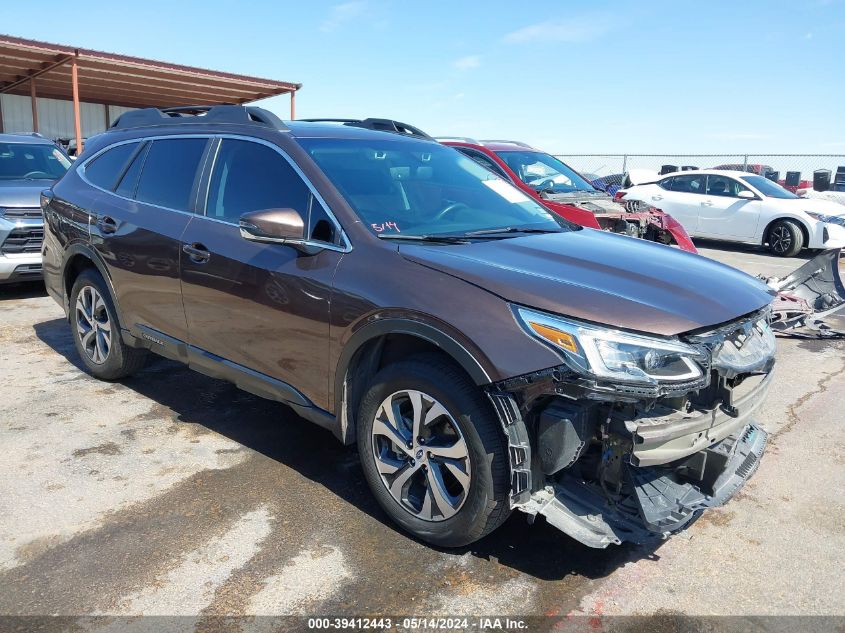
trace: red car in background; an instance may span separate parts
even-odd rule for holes
[[[682,225],[669,215],[653,207],[629,211],[605,192],[599,190],[577,172],[555,157],[521,142],[492,140],[478,141],[473,139],[449,137],[436,140],[456,149],[511,183],[548,208],[568,220],[585,227],[614,232],[676,246],[685,251],[696,253],[696,248]]]

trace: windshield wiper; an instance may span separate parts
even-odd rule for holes
[[[464,233],[464,236],[469,237],[492,236],[496,236],[505,234],[520,233],[534,234],[537,233],[559,233],[564,231],[551,229],[528,228],[512,227],[503,227],[505,228],[491,229],[486,229]]]
[[[380,233],[376,235],[380,239],[390,239],[427,242],[440,243],[468,243],[467,237],[460,235],[423,235],[401,234],[390,234]]]

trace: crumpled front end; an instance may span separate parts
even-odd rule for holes
[[[845,333],[833,331],[824,321],[825,318],[845,308],[845,286],[841,278],[840,265],[841,249],[825,250],[783,278],[772,278],[764,279],[769,286],[778,292],[773,307],[772,328],[779,332],[801,335],[800,329],[805,328],[813,331],[820,336],[843,336]]]
[[[681,337],[685,342],[700,349],[706,366],[701,378],[686,383],[647,388],[583,378],[566,365],[499,383],[493,398],[513,404],[507,428],[524,424],[527,442],[511,430],[509,436],[514,484],[512,505],[531,515],[542,515],[555,526],[590,547],[603,547],[625,541],[643,543],[663,538],[688,526],[706,509],[725,504],[755,472],[765,448],[767,434],[754,420],[770,386],[774,364],[774,337],[768,325],[769,312],[765,310],[718,328]]]
[[[669,215],[654,207],[642,203],[637,209],[629,208],[607,196],[574,197],[574,194],[544,194],[549,201],[570,206],[581,211],[590,212],[601,230],[619,233],[668,245],[674,245],[687,252],[698,253],[696,248],[683,226]],[[586,226],[591,224],[580,222]]]

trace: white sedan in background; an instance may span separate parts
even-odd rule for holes
[[[756,174],[724,170],[694,170],[663,175],[654,181],[632,186],[619,192],[616,197],[631,205],[643,202],[658,208],[671,215],[682,224],[690,236],[751,244],[767,245],[774,254],[781,256],[795,256],[802,248],[825,249],[845,247],[845,207],[832,201],[802,198],[785,189],[776,183]]]

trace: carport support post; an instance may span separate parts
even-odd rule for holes
[[[35,79],[33,76],[30,80],[30,84],[31,88],[30,92],[31,100],[32,117],[33,125],[33,132],[37,133],[39,130],[38,118],[37,105],[37,100]]]
[[[76,142],[76,156],[78,157],[82,152],[83,148],[82,143],[81,120],[78,81],[78,66],[76,56],[72,60],[72,64],[71,68],[74,118]]]
[[[292,90],[290,93],[290,119],[295,121],[295,97],[296,91]]]

